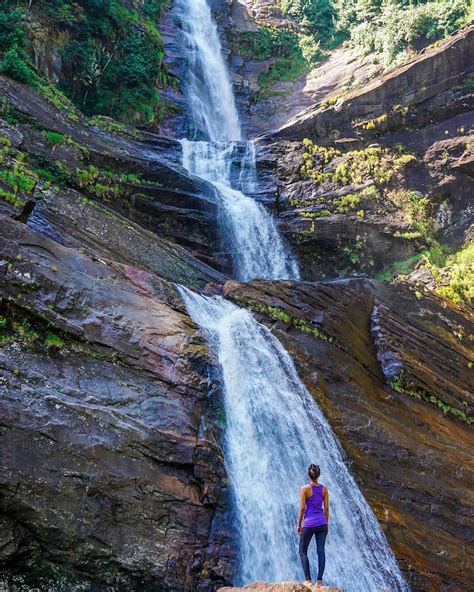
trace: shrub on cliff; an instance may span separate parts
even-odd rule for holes
[[[411,46],[419,46],[445,37],[466,23],[473,15],[469,3],[464,0],[423,0],[413,3],[408,3],[403,0],[387,0],[383,2],[379,0],[337,0],[335,5],[337,29],[349,35],[353,43],[365,51],[377,51],[383,53],[385,63],[388,65],[403,58],[407,49]]]
[[[279,0],[283,13],[290,15],[303,27],[307,36],[311,36],[318,42],[325,46],[331,45],[335,41],[335,37],[337,32],[335,28],[336,13],[333,0]]]
[[[461,0],[420,0],[413,2],[401,0],[279,0],[279,5],[283,13],[291,16],[301,25],[308,39],[320,43],[322,47],[331,47],[348,36],[354,44],[365,51],[375,51],[383,53],[385,63],[388,65],[404,57],[407,48],[443,38],[453,32],[474,17],[474,10],[471,3]]]
[[[32,52],[28,38],[35,35],[35,27],[39,26],[48,32],[52,38],[62,36],[63,43],[57,46],[62,63],[58,85],[74,102],[82,110],[89,115],[102,114],[135,124],[151,123],[161,117],[163,108],[156,88],[169,82],[163,63],[163,45],[153,20],[159,17],[168,0],[145,0],[141,11],[128,9],[118,0],[77,0],[73,3],[66,0],[40,0],[8,2],[0,0],[0,71],[33,86],[37,86],[42,78],[34,68],[31,60]]]

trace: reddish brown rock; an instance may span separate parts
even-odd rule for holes
[[[156,276],[131,266],[92,258],[31,231],[26,225],[3,218],[1,254],[2,344],[0,351],[0,430],[2,457],[0,472],[0,562],[3,581],[14,592],[26,592],[39,586],[70,591],[155,590],[159,587],[184,592],[190,589],[208,591],[231,580],[233,555],[229,548],[231,533],[220,525],[226,505],[226,478],[219,446],[220,428],[217,408],[209,394],[208,372],[213,369],[203,342],[185,313],[173,287]]]

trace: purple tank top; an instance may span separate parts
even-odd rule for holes
[[[301,526],[310,528],[318,526],[328,525],[324,511],[323,503],[323,486],[311,484],[312,492],[313,492],[311,496],[306,498],[306,508],[303,521]]]

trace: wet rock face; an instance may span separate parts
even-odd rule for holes
[[[78,111],[70,114],[50,103],[27,87],[0,75],[0,91],[15,111],[20,121],[14,127],[3,122],[1,134],[9,138],[11,146],[16,147],[43,166],[45,162],[61,167],[68,177],[66,185],[80,192],[80,202],[108,209],[152,232],[165,237],[168,242],[178,243],[203,262],[227,272],[230,268],[230,259],[221,249],[222,239],[217,221],[218,211],[214,190],[208,183],[190,176],[181,166],[181,148],[179,142],[158,136],[119,126],[119,133],[113,133],[90,123]],[[112,171],[115,176],[113,193],[99,195],[94,191],[97,186],[101,186]],[[56,145],[50,144],[41,129],[47,129],[62,135],[65,140]],[[77,175],[79,169],[90,181],[82,184]]]
[[[254,282],[246,285],[228,281],[224,288],[224,295],[253,310],[258,319],[268,325],[292,355],[301,377],[319,404],[342,443],[360,487],[376,514],[401,567],[415,590],[469,591],[474,585],[470,568],[473,558],[469,541],[473,525],[470,510],[473,501],[470,450],[472,446],[472,353],[471,349],[472,315],[466,308],[450,308],[438,298],[417,296],[403,285],[393,286],[366,280],[346,280],[326,283]]]
[[[98,260],[32,232],[23,224],[2,218],[1,277],[2,318],[7,319],[6,336],[0,355],[1,396],[0,411],[2,462],[0,473],[0,559],[4,582],[10,582],[10,590],[25,592],[41,584],[64,590],[211,590],[229,580],[232,572],[229,523],[221,518],[226,512],[226,482],[219,442],[218,393],[209,387],[208,377],[213,365],[171,285],[153,275],[132,266]],[[25,328],[21,335],[11,331],[13,326]]]

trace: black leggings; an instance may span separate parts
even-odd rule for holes
[[[310,569],[307,553],[308,547],[313,536],[315,534],[317,548],[318,560],[318,575],[317,580],[322,580],[325,567],[325,543],[328,532],[328,527],[325,525],[310,528],[306,527],[302,528],[300,537],[299,550],[300,557],[306,580],[311,580]]]

